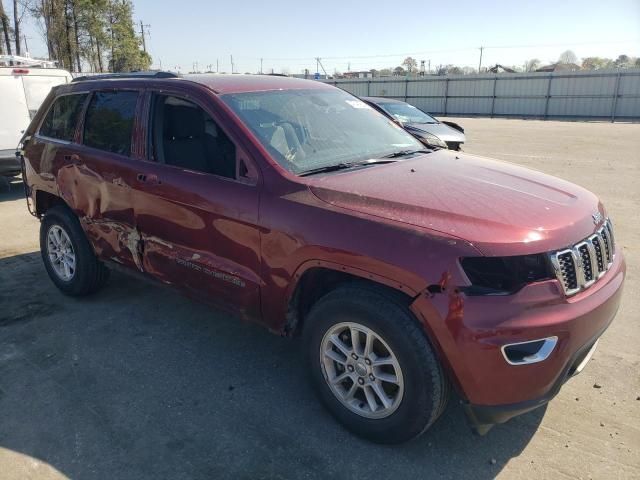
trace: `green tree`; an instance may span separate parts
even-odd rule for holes
[[[410,57],[406,57],[403,61],[401,65],[405,67],[408,73],[412,73],[414,69],[418,68],[417,67],[417,62],[414,58]]]
[[[109,63],[111,71],[116,72],[124,72],[149,69],[151,63],[151,57],[140,49],[141,41],[134,31],[132,15],[133,15],[133,7],[130,0],[109,0],[108,4],[107,21],[107,29],[110,34],[110,58]]]
[[[600,57],[586,57],[582,59],[582,70],[596,70],[609,68],[613,68],[613,62],[611,59]]]
[[[558,63],[565,64],[575,64],[577,61],[577,57],[575,53],[571,50],[566,50],[560,54],[558,61]]]
[[[541,62],[539,59],[535,58],[528,60],[525,63],[525,71],[528,72],[533,72],[537,70],[540,66]]]
[[[2,29],[6,48],[8,55],[12,55],[12,49],[10,41],[10,33],[9,20],[5,12],[2,0],[0,0],[0,26]]]
[[[617,68],[627,68],[632,65],[631,64],[631,58],[627,55],[623,54],[618,56],[618,57],[614,62],[614,66]]]
[[[47,43],[49,58],[58,61],[62,67],[74,71],[82,71],[87,65],[89,70],[101,72],[106,70],[119,72],[148,69],[151,64],[151,57],[140,49],[141,40],[134,30],[133,17],[133,6],[131,0],[32,0],[30,14],[38,20]]]

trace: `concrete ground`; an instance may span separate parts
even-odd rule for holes
[[[47,277],[38,252],[38,222],[27,214],[20,183],[13,183],[13,191],[0,194],[0,479],[50,479],[269,478],[414,478],[640,478],[640,328],[638,302],[640,295],[640,125],[475,119],[459,119],[469,135],[465,150],[526,165],[579,183],[601,196],[614,220],[618,247],[624,249],[629,268],[622,308],[585,372],[568,382],[548,407],[515,419],[480,438],[470,433],[460,406],[454,401],[432,429],[413,443],[391,447],[374,445],[350,435],[325,412],[311,390],[299,347],[292,341],[274,336],[256,326],[242,323],[166,290],[115,273],[106,289],[95,296],[78,300],[61,296]]]

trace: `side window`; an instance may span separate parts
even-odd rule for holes
[[[162,95],[154,95],[153,106],[151,113],[152,132],[150,142],[152,159],[158,162],[186,169],[208,173],[229,178],[236,178],[236,151],[235,146],[225,133],[221,130],[212,118],[199,106],[189,101],[177,97]]]
[[[119,92],[95,92],[90,102],[85,117],[83,143],[88,146],[122,155],[129,156],[131,151],[131,140],[138,93],[130,91],[123,91]]]
[[[40,129],[40,134],[47,137],[70,142],[73,141],[76,127],[79,116],[87,94],[74,94],[70,95],[65,95],[57,98],[48,112]]]

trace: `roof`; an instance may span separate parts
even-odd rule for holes
[[[580,66],[574,63],[567,63],[569,64],[561,63],[554,63],[549,65],[543,66],[535,70],[537,72],[543,72],[566,71],[575,71],[580,70]]]
[[[287,77],[266,75],[224,74],[186,74],[181,78],[203,84],[220,94],[274,90],[307,89],[328,89],[333,87],[318,81]]]
[[[80,77],[75,79],[71,84],[78,86],[96,83],[98,88],[115,85],[111,82],[123,82],[123,84],[141,84],[154,84],[158,82],[183,82],[187,81],[200,84],[219,94],[253,92],[275,90],[286,90],[331,89],[336,88],[325,83],[309,80],[280,76],[244,74],[191,74],[183,75],[157,71],[153,72],[137,72],[118,74],[106,74]]]
[[[403,101],[390,98],[382,97],[360,97],[362,100],[377,104],[394,103],[402,104],[403,103],[407,103]]]

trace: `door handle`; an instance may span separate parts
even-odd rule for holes
[[[69,162],[69,163],[77,165],[81,164],[81,159],[79,155],[75,154],[71,154],[69,155],[64,155],[64,158],[65,162]]]
[[[157,185],[161,184],[161,182],[156,174],[152,174],[138,173],[136,178],[139,182],[151,185]]]

